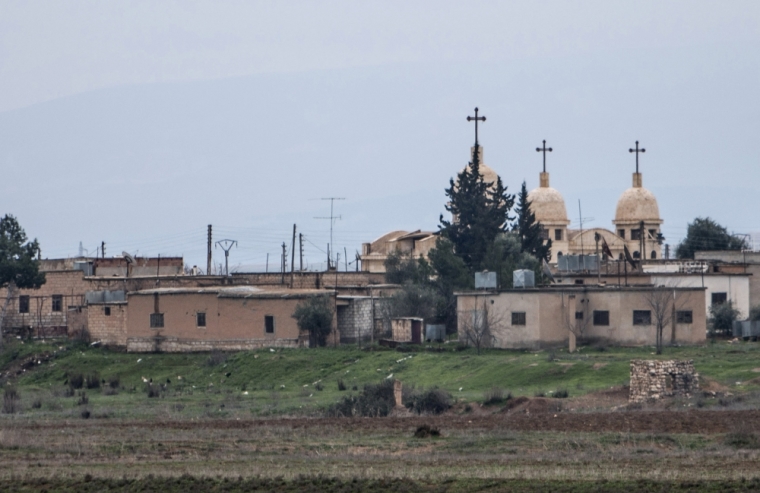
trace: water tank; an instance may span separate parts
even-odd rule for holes
[[[515,270],[513,273],[513,288],[530,288],[535,287],[535,275],[534,271],[525,269]]]

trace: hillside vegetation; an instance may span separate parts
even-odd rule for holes
[[[405,351],[351,346],[314,349],[265,349],[238,353],[148,354],[127,353],[68,342],[43,343],[15,341],[0,352],[0,368],[6,387],[14,387],[18,395],[15,414],[78,417],[85,410],[93,417],[138,417],[155,415],[181,417],[248,417],[286,414],[317,415],[345,396],[360,391],[363,385],[393,378],[418,389],[437,387],[450,392],[456,401],[481,403],[492,389],[498,388],[517,396],[551,395],[566,391],[570,398],[628,383],[630,359],[656,359],[653,348],[582,348],[572,355],[563,350],[523,351],[487,350],[482,354],[450,344],[411,348]],[[705,385],[734,393],[758,390],[760,386],[760,348],[758,344],[718,342],[701,347],[667,348],[660,359],[693,359]]]

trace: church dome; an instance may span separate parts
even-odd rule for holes
[[[568,223],[566,208],[564,199],[559,191],[551,187],[543,186],[529,192],[528,197],[531,210],[534,214],[536,219],[539,223]]]
[[[480,162],[479,167],[479,171],[483,178],[485,183],[490,185],[495,184],[498,178],[498,174],[494,170],[488,166]],[[464,167],[461,171],[464,171]]]
[[[624,192],[618,200],[615,217],[615,223],[637,223],[641,221],[652,222],[661,222],[657,200],[652,192],[642,187],[631,187]]]

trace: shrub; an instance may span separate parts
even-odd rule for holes
[[[484,393],[484,400],[483,405],[489,406],[490,405],[497,405],[502,404],[512,398],[512,395],[509,391],[505,394],[504,390],[498,387],[494,387]]]
[[[569,397],[569,393],[567,389],[558,389],[551,395],[555,398],[567,398]]]
[[[717,335],[730,335],[733,330],[733,323],[738,317],[740,312],[735,308],[732,302],[729,301],[721,304],[712,304],[709,311],[710,315],[708,321],[708,329],[711,337],[715,337]]]
[[[724,439],[724,443],[729,446],[739,449],[760,449],[760,438],[757,433],[745,431],[739,431],[737,432],[732,432],[725,435]]]
[[[81,411],[80,415],[82,419],[89,419],[91,416],[91,412],[87,409],[86,408]]]
[[[84,379],[84,384],[87,389],[96,389],[100,388],[101,382],[100,376],[96,373],[92,373],[87,375]]]
[[[13,414],[19,411],[20,406],[19,405],[20,397],[16,389],[12,387],[6,387],[4,393],[3,397],[2,412],[5,414]]]
[[[32,403],[32,408],[35,409],[41,409],[42,405],[42,401],[39,399],[35,399]]]
[[[226,362],[230,354],[217,350],[213,350],[210,354],[206,362],[207,366],[211,366],[211,367],[220,365]]]
[[[449,393],[440,389],[434,388],[421,392],[413,392],[406,398],[405,406],[418,414],[440,414],[451,408],[452,402],[452,398]]]
[[[147,384],[146,385],[146,389],[147,397],[150,398],[155,398],[160,397],[160,390],[158,386],[154,386],[150,383],[149,383]]]
[[[383,380],[381,383],[365,385],[361,393],[355,396],[352,395],[344,397],[341,401],[329,407],[326,413],[329,416],[346,417],[353,416],[376,417],[387,416],[395,405],[394,390],[393,388],[394,384],[393,380]]]
[[[341,391],[345,391],[347,388],[343,380],[344,379],[338,379],[337,386],[338,384],[338,390]]]
[[[108,382],[108,386],[112,389],[118,389],[120,386],[120,378],[117,374],[117,376],[113,376],[109,377]]]
[[[414,434],[414,437],[417,438],[440,437],[440,430],[426,424],[418,427]]]
[[[317,382],[314,386],[314,388],[318,391],[322,391],[324,388],[323,384],[321,382]]]
[[[89,403],[89,399],[85,391],[80,391],[79,394],[79,398],[77,402],[77,405],[81,406],[86,405]]]
[[[83,374],[78,373],[68,375],[68,384],[70,388],[75,389],[79,389],[83,388],[85,382],[85,378]]]

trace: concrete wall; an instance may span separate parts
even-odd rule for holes
[[[733,302],[734,307],[740,311],[740,319],[748,317],[750,308],[750,284],[749,277],[744,275],[711,274],[700,275],[673,275],[663,276],[651,275],[652,283],[656,285],[687,287],[705,287],[705,312],[709,317],[709,310],[713,293],[723,292],[727,294],[728,300]]]
[[[367,341],[371,338],[371,333],[374,326],[372,305],[374,301],[370,298],[353,298],[346,300],[347,304],[341,306],[340,301],[338,306],[337,319],[341,343],[355,343],[361,339]]]
[[[92,304],[87,307],[87,324],[90,337],[92,341],[99,341],[106,345],[118,346],[123,347],[127,345],[127,303],[114,303]]]
[[[581,287],[568,289],[544,289],[512,290],[494,294],[481,294],[467,293],[456,296],[460,328],[473,318],[473,310],[483,310],[484,302],[488,308],[491,329],[495,347],[508,348],[535,348],[568,344],[571,330],[579,339],[606,344],[639,346],[656,344],[656,315],[652,313],[652,325],[633,325],[633,310],[646,310],[653,311],[647,300],[653,290],[647,288],[635,287],[625,289],[613,288]],[[706,340],[706,320],[703,289],[677,289],[676,304],[678,310],[692,310],[692,324],[675,324],[675,341],[680,344],[699,344]],[[609,312],[609,325],[594,325],[593,314],[595,310]],[[525,313],[525,325],[513,325],[512,313]],[[672,325],[668,325],[663,332],[663,339],[667,345],[671,339]],[[582,313],[582,319],[576,319],[576,312]],[[464,335],[460,329],[460,340],[464,340]]]
[[[164,314],[164,329],[154,329],[150,328],[150,314],[154,312],[154,296],[137,293],[128,295],[127,346],[128,351],[179,351],[221,349],[228,350],[240,350],[271,346],[296,347],[308,344],[308,335],[301,333],[292,315],[298,303],[306,298],[223,298],[214,293],[194,294],[160,294],[158,300],[159,312]],[[268,314],[275,317],[274,333],[265,333],[265,318]],[[197,312],[206,312],[206,327],[198,327],[196,323]],[[334,341],[331,335],[329,342]]]

